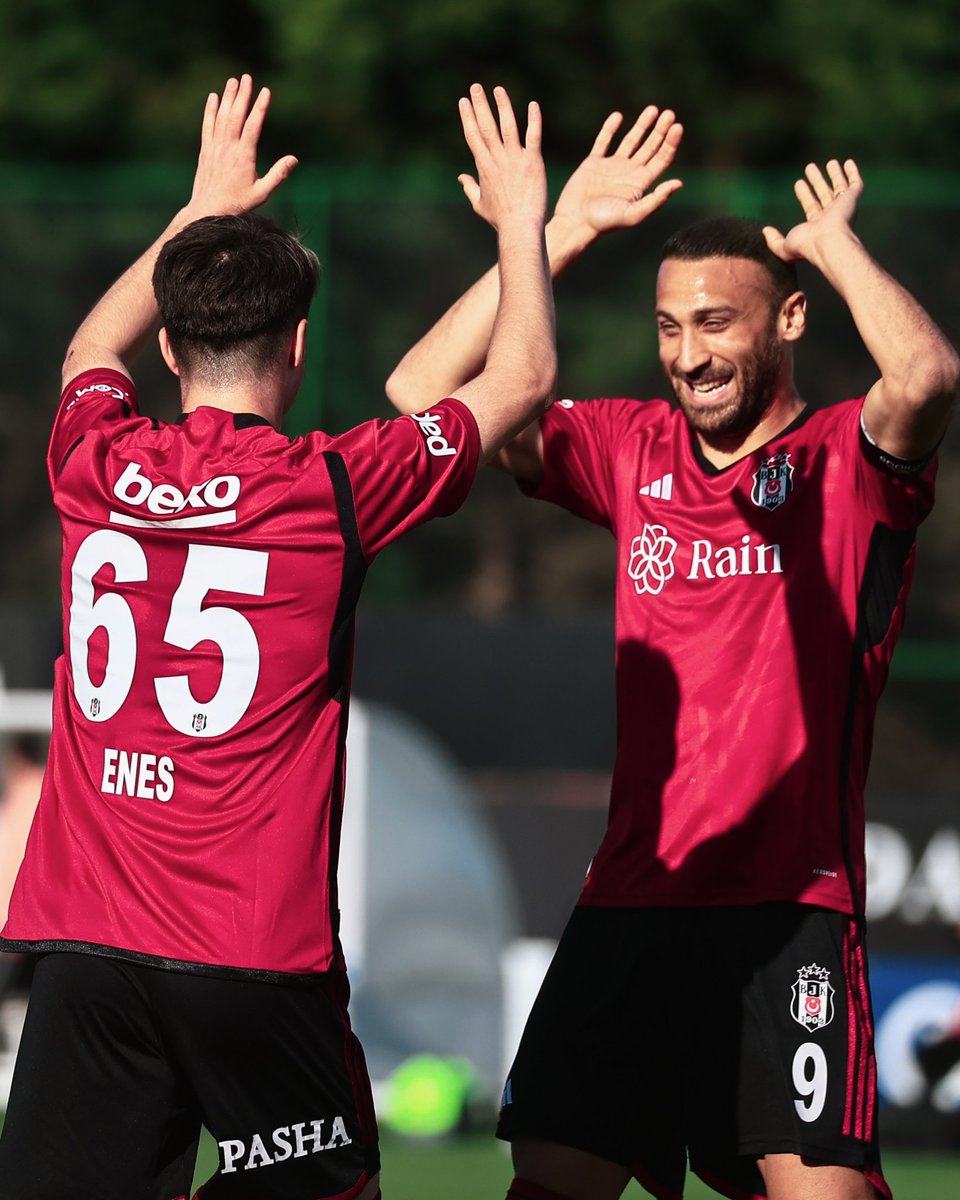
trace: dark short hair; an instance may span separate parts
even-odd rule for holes
[[[765,268],[773,286],[773,299],[777,307],[791,294],[800,288],[795,263],[784,261],[770,251],[762,231],[763,227],[758,221],[732,216],[723,216],[705,219],[677,231],[664,244],[661,261],[669,259],[696,260],[711,258],[741,258],[755,261]]]
[[[190,224],[162,247],[153,274],[153,285],[162,321],[183,373],[199,370],[238,372],[260,371],[270,367],[282,351],[285,339],[307,314],[318,283],[319,261],[300,239],[261,215],[251,214],[205,217]]]

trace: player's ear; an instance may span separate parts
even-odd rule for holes
[[[161,354],[167,366],[176,376],[180,376],[180,370],[171,346],[165,327],[161,327],[158,333],[158,340]]]
[[[788,296],[782,303],[778,317],[778,331],[782,340],[790,342],[798,340],[804,334],[806,323],[806,295],[801,291],[797,291]]]
[[[290,346],[289,365],[292,369],[299,369],[304,363],[306,354],[307,320],[304,318],[299,321],[292,337]]]

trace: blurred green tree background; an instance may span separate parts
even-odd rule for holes
[[[247,69],[276,89],[271,139],[320,161],[449,163],[463,158],[454,102],[473,79],[506,84],[519,99],[537,98],[546,110],[550,155],[561,162],[579,159],[608,110],[634,110],[651,101],[675,107],[689,126],[686,161],[713,168],[776,166],[843,152],[875,164],[954,166],[960,141],[960,40],[956,37],[957,0],[804,0],[530,0],[168,0],[158,5],[119,0],[0,0],[0,159],[71,162],[177,159],[193,151],[195,120],[205,93],[229,73]]]
[[[474,0],[167,0],[162,5],[113,0],[0,0],[0,539],[0,602],[53,610],[57,600],[57,534],[40,465],[56,398],[61,354],[85,311],[187,196],[204,97],[230,74],[246,70],[275,91],[262,157],[298,153],[302,164],[271,209],[280,221],[298,225],[324,262],[324,281],[313,312],[308,378],[290,426],[297,432],[320,425],[335,433],[369,416],[389,416],[382,383],[402,353],[493,258],[493,236],[469,211],[455,178],[469,163],[455,104],[473,80],[507,85],[516,101],[541,100],[554,190],[589,147],[606,113],[619,108],[630,118],[648,101],[675,107],[688,130],[675,168],[686,188],[641,230],[604,240],[565,276],[558,291],[561,387],[568,395],[652,395],[662,390],[650,303],[658,245],[670,230],[707,212],[733,211],[788,225],[798,213],[790,185],[807,160],[857,156],[868,180],[861,230],[880,259],[920,296],[956,340],[960,257],[952,253],[960,207],[960,40],[955,35],[956,0],[848,0],[843,7],[823,0]],[[457,517],[419,530],[383,556],[367,583],[366,604],[457,607],[486,619],[513,609],[583,611],[609,607],[612,542],[607,535],[546,506],[521,503],[507,480],[483,471],[473,499]],[[812,404],[824,404],[869,387],[874,371],[841,304],[810,271],[811,329],[799,354],[801,387]],[[913,603],[928,636],[955,637],[960,584],[952,564],[960,498],[947,487],[924,536],[929,573]],[[176,412],[176,385],[153,352],[136,370],[147,410],[167,419]],[[959,458],[954,436],[945,445],[945,466]]]

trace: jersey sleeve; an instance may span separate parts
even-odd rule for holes
[[[93,430],[100,430],[115,422],[125,421],[138,413],[136,390],[131,380],[123,374],[110,368],[96,368],[84,372],[69,382],[63,391],[51,434],[47,457],[48,477],[53,488],[70,456],[85,436]]]
[[[541,419],[543,447],[544,476],[538,485],[521,487],[527,494],[553,502],[592,522],[611,528],[616,507],[614,469],[617,450],[630,416],[639,403],[632,400],[599,399],[580,401],[565,399],[556,402]]]
[[[872,441],[862,419],[863,398],[839,407],[844,409],[840,437],[845,445],[845,455],[852,465],[854,488],[858,499],[875,519],[895,529],[915,528],[930,512],[934,501],[937,458],[935,453],[915,461],[899,459],[886,453]]]
[[[480,436],[475,418],[466,405],[455,399],[446,399],[422,413],[364,423],[329,443],[328,449],[342,456],[351,485],[359,535],[364,555],[369,560],[407,531],[432,518],[450,515],[461,506],[472,486],[480,459]]]

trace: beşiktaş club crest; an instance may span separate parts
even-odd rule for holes
[[[790,462],[790,452],[782,452],[762,460],[754,476],[754,484],[751,494],[752,501],[759,507],[771,510],[783,504],[794,487],[792,482],[794,469]]]
[[[835,990],[829,983],[830,971],[815,964],[798,969],[798,978],[792,986],[791,1014],[796,1021],[810,1031],[815,1031],[824,1027],[832,1021],[835,1013],[833,999]]]

